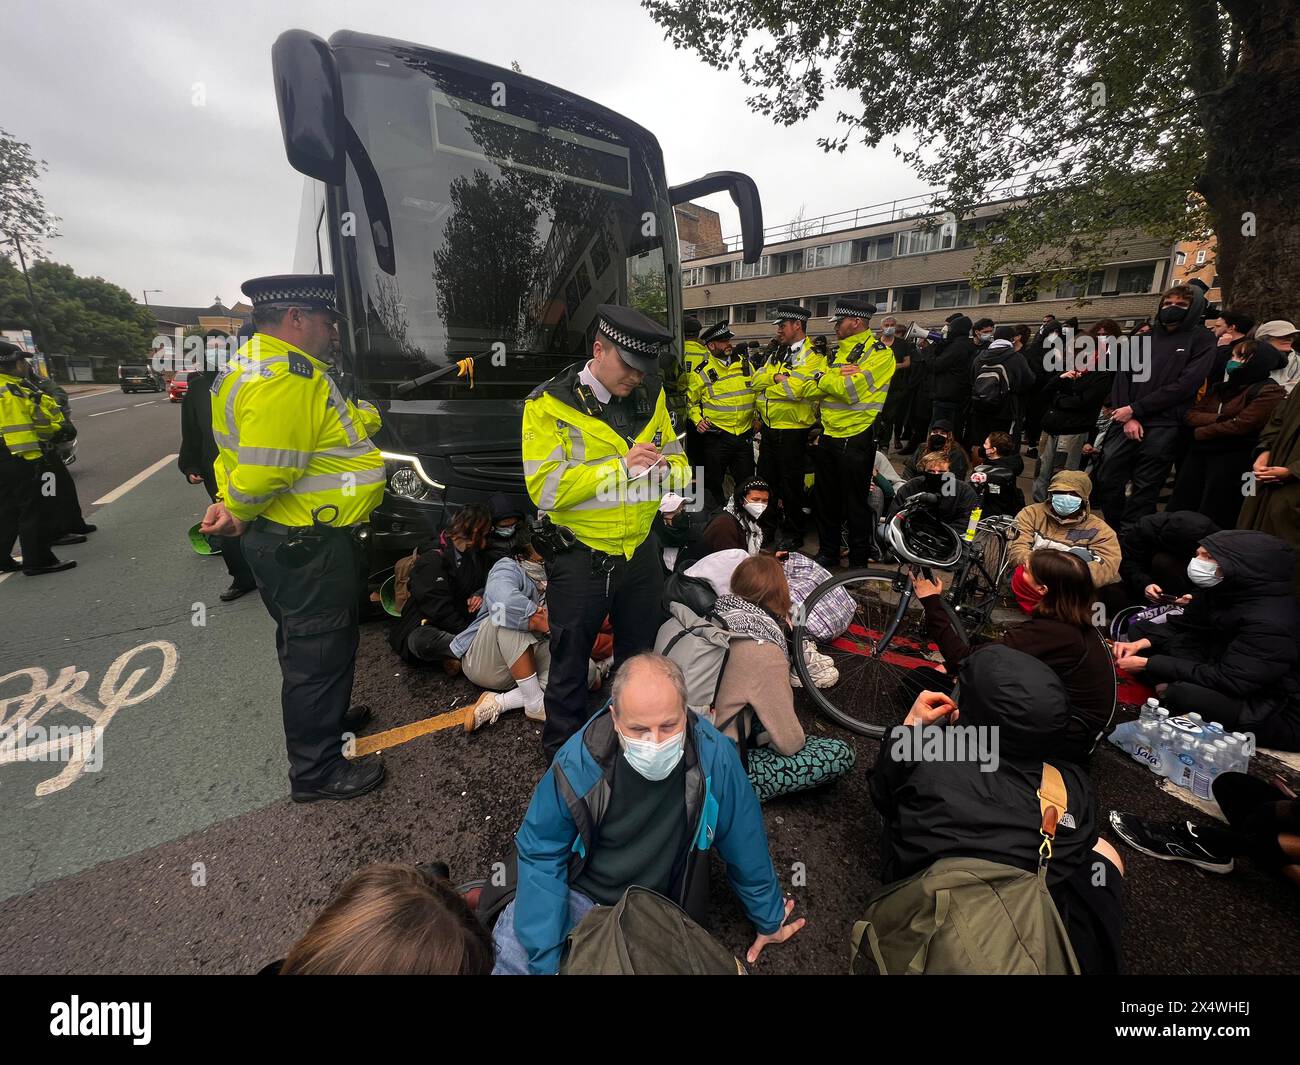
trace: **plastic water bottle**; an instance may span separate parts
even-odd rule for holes
[[[1195,741],[1193,737],[1185,733],[1175,733],[1174,758],[1172,765],[1172,771],[1168,778],[1177,786],[1190,789],[1192,785],[1194,768],[1196,764],[1195,751]]]
[[[1158,752],[1160,763],[1159,775],[1172,779],[1176,779],[1177,751],[1177,735],[1173,727],[1166,723],[1157,725],[1158,738]]]
[[[1137,744],[1132,754],[1133,758],[1147,765],[1150,770],[1157,775],[1164,775],[1166,764],[1161,751],[1161,739],[1159,727],[1154,718],[1139,722]]]
[[[1217,722],[1211,721],[1205,725],[1206,738],[1212,742],[1224,739],[1226,734],[1223,725]]]
[[[1160,708],[1157,698],[1152,697],[1147,699],[1140,712],[1139,719],[1140,723],[1155,722],[1157,719],[1157,713]]]
[[[1194,752],[1195,763],[1192,776],[1192,791],[1198,798],[1207,799],[1212,798],[1212,783],[1219,770],[1218,751],[1212,743],[1201,743],[1196,745]]]
[[[1204,721],[1203,716],[1198,713],[1193,712],[1185,715],[1187,719],[1195,724],[1198,729],[1204,727]]]
[[[1248,772],[1250,761],[1254,754],[1256,749],[1255,737],[1253,733],[1245,733],[1238,731],[1231,734],[1240,745],[1241,753],[1240,772]]]

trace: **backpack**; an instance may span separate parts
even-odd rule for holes
[[[972,383],[971,404],[972,408],[978,411],[995,412],[1001,409],[1010,394],[1010,386],[1006,368],[1001,364],[989,363],[980,368]]]
[[[733,635],[721,617],[710,611],[703,618],[681,602],[667,603],[670,616],[660,627],[654,647],[655,652],[672,660],[681,670],[686,682],[688,707],[710,718],[727,660]]]
[[[745,970],[737,958],[673,902],[649,889],[633,885],[614,906],[596,906],[588,912],[566,937],[559,969],[560,975],[745,975]]]
[[[402,613],[405,605],[410,597],[410,583],[411,573],[419,556],[418,547],[409,555],[398,560],[394,566],[394,605],[398,615]]]
[[[853,925],[850,973],[854,971],[864,941],[880,974],[971,974],[992,975],[1081,973],[1063,921],[1048,890],[1046,875],[1057,823],[1067,810],[1067,793],[1061,774],[1054,766],[1044,762],[1039,790],[1042,844],[1037,874],[989,860],[959,857],[940,859],[918,874],[884,887],[870,897],[863,920]]]

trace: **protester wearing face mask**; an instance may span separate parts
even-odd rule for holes
[[[1094,434],[1101,410],[1113,387],[1120,328],[1114,320],[1106,319],[1094,324],[1079,341],[1071,364],[1050,377],[1042,387],[1040,397],[1044,409],[1040,416],[1043,443],[1033,489],[1033,501],[1045,502],[1048,484],[1063,456],[1063,469],[1083,469],[1083,449]]]
[[[995,324],[991,318],[986,317],[978,320],[973,324],[972,330],[977,347],[984,349],[995,339]]]
[[[742,549],[752,556],[763,550],[770,550],[775,542],[778,528],[775,516],[770,510],[771,488],[767,482],[758,478],[752,478],[739,484],[723,511],[713,518],[704,529],[700,551],[706,554],[726,550]],[[787,552],[781,551],[778,557],[783,557]]]
[[[991,431],[1006,432],[1018,441],[1022,428],[1027,397],[1035,385],[1036,379],[1019,348],[1019,339],[1013,327],[1006,325],[995,328],[988,326],[989,341],[981,347],[972,367],[972,386],[964,443],[970,447],[978,447]]]
[[[892,350],[895,360],[895,369],[881,414],[877,422],[877,440],[883,449],[893,440],[893,450],[901,452],[910,447],[916,433],[913,417],[916,375],[913,370],[915,352],[914,345],[904,335],[904,330],[893,315],[888,315],[881,320],[880,343]]]
[[[1156,502],[1176,457],[1183,420],[1212,367],[1216,351],[1215,337],[1201,324],[1205,303],[1203,293],[1197,288],[1177,284],[1161,295],[1156,326],[1143,344],[1129,349],[1126,364],[1118,369],[1110,398],[1111,423],[1101,447],[1105,457],[1099,473],[1098,498],[1108,521],[1118,529],[1156,510]]]
[[[1114,530],[1092,510],[1088,501],[1092,491],[1091,479],[1084,473],[1076,471],[1061,471],[1051,478],[1048,501],[1027,505],[1015,518],[1019,535],[1010,542],[1008,557],[1013,570],[1011,588],[1020,606],[1026,613],[1031,612],[1043,594],[1026,579],[1024,568],[1032,551],[1042,547],[1073,552],[1086,562],[1096,590],[1118,582],[1121,556],[1118,538]]]
[[[890,514],[890,518],[912,497],[923,492],[938,496],[938,501],[931,509],[940,520],[964,532],[972,512],[979,502],[978,494],[971,484],[958,478],[952,471],[948,457],[942,452],[935,452],[922,457],[918,475],[902,483],[895,491]]]
[[[943,452],[948,458],[950,471],[960,480],[967,480],[971,471],[971,463],[965,451],[953,436],[953,423],[944,419],[938,419],[931,424],[925,439],[921,441],[913,455],[903,464],[903,479],[913,478],[921,472],[920,467],[921,460],[925,455],[935,452]]]
[[[1270,346],[1250,339],[1236,344],[1225,366],[1226,379],[1212,387],[1184,418],[1193,436],[1187,453],[1181,461],[1168,509],[1199,511],[1224,529],[1235,526],[1244,501],[1243,490],[1261,433],[1275,409],[1286,399],[1286,391],[1269,377],[1281,355]]]
[[[527,528],[523,507],[503,493],[496,493],[489,497],[488,506],[492,527],[484,552],[486,564],[489,568],[499,559],[511,556],[514,552],[515,540],[519,533]]]
[[[656,539],[660,547],[665,576],[672,573],[688,560],[697,561],[701,555],[699,551],[705,516],[702,507],[691,507],[683,496],[670,492],[664,496],[651,528],[651,533]]]
[[[800,930],[805,920],[788,921],[795,901],[785,901],[769,851],[760,805],[733,743],[686,707],[686,685],[678,666],[658,655],[640,654],[623,663],[614,679],[611,704],[593,717],[562,746],[535,791],[517,835],[517,893],[495,924],[496,974],[555,974],[566,934],[593,905],[615,905],[630,886],[647,887],[675,901],[703,925],[708,919],[709,850],[715,848],[727,867],[727,879],[758,934],[745,958],[752,965],[767,945],[784,942]]]
[[[1286,542],[1270,534],[1243,530],[1224,530],[1206,537],[1188,564],[1187,576],[1197,589],[1181,616],[1170,616],[1164,624],[1138,623],[1129,630],[1134,639],[1114,646],[1117,667],[1155,686],[1172,714],[1195,712],[1231,731],[1254,732],[1258,745],[1291,751],[1300,750],[1300,610],[1291,588],[1296,554]]]
[[[933,383],[933,404],[931,422],[943,420],[958,429],[958,437],[963,424],[971,386],[971,369],[978,348],[971,336],[972,320],[964,315],[959,315],[948,322],[946,337],[941,349],[930,362],[931,376]]]

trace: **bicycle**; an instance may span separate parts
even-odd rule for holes
[[[993,515],[978,521],[971,541],[952,530],[959,545],[950,565],[924,565],[896,556],[897,568],[871,567],[836,574],[816,587],[804,602],[793,631],[793,647],[802,648],[806,639],[818,644],[818,651],[833,658],[840,680],[829,690],[815,687],[804,654],[793,655],[797,675],[819,712],[856,734],[882,740],[888,728],[902,719],[918,693],[927,686],[914,670],[942,664],[938,648],[927,636],[924,609],[912,586],[910,575],[918,572],[930,580],[934,568],[952,573],[942,596],[972,640],[987,630],[1009,562],[1009,545],[1019,532],[1011,515]],[[805,621],[823,597],[840,588],[854,601],[854,613],[845,631],[828,643],[818,643],[805,629]],[[907,501],[894,519],[934,506],[938,497],[923,493]]]

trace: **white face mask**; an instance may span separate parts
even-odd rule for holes
[[[744,507],[745,511],[749,514],[756,520],[760,519],[769,504],[756,502],[745,502]]]
[[[1225,577],[1219,572],[1217,562],[1194,557],[1188,562],[1187,574],[1190,581],[1197,586],[1206,588],[1213,587],[1221,583]]]
[[[663,780],[674,770],[684,754],[685,728],[675,735],[657,744],[648,739],[642,740],[629,739],[615,726],[626,761],[642,776],[651,781]]]

